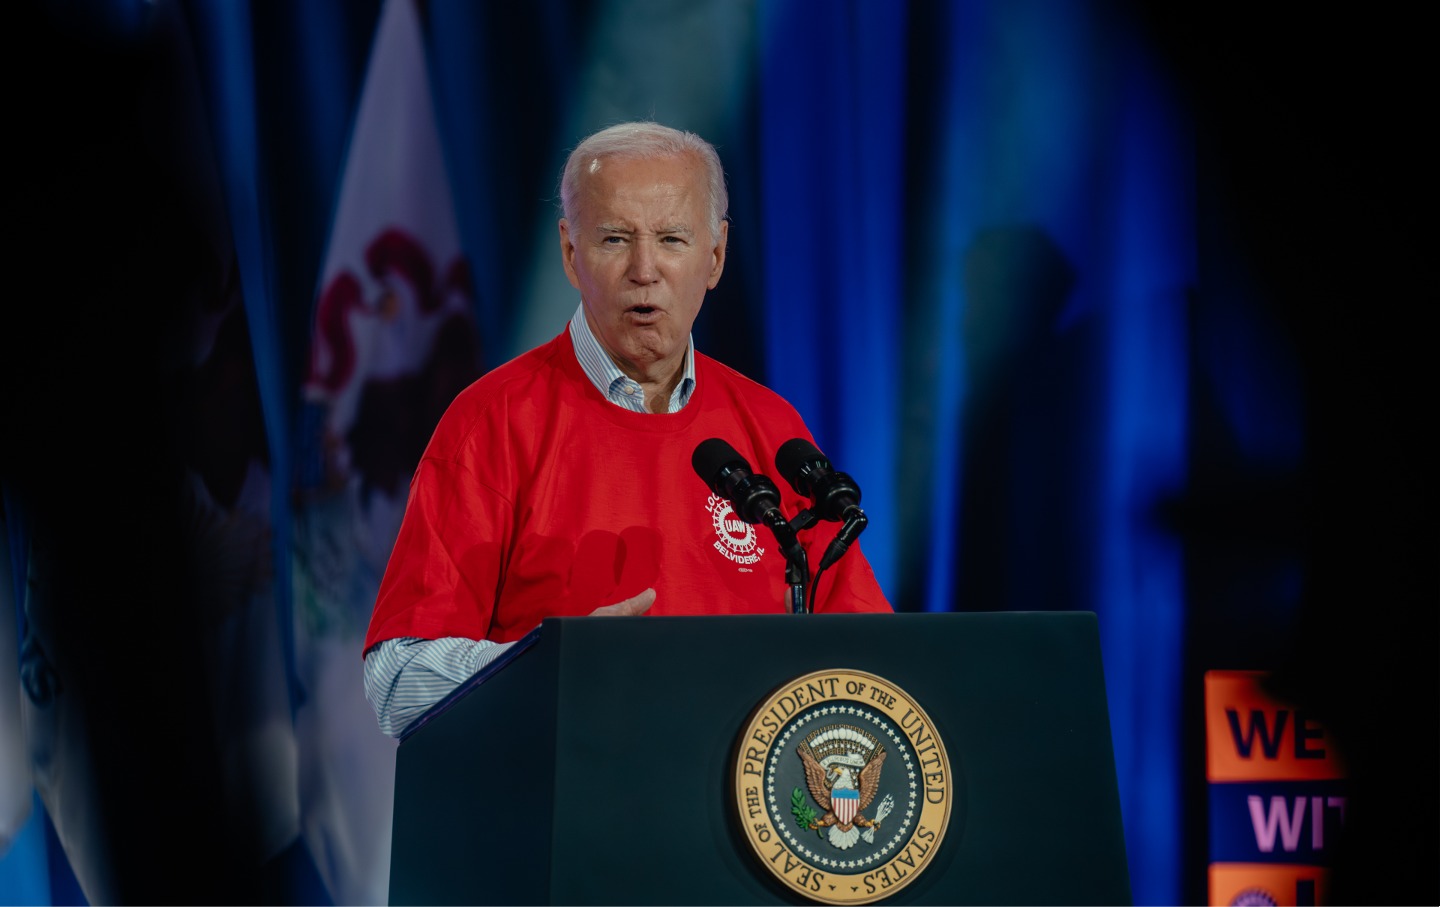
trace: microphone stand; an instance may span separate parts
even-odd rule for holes
[[[806,588],[810,580],[810,572],[807,553],[796,537],[796,533],[812,526],[819,520],[810,510],[804,509],[797,514],[794,520],[787,522],[777,509],[767,519],[776,535],[787,560],[786,570],[787,598],[791,613],[800,614],[809,613],[807,602]]]
[[[798,564],[796,558],[787,558],[786,576],[788,601],[791,613],[799,614],[807,613],[806,576],[808,572],[808,559],[802,550]]]

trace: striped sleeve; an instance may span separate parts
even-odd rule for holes
[[[514,644],[452,637],[433,640],[405,637],[385,640],[372,648],[364,658],[364,682],[366,696],[376,714],[381,730],[389,736],[398,737],[409,724]]]

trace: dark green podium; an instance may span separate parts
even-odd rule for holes
[[[902,887],[866,902],[964,904],[1127,904],[1131,899],[1096,621],[1088,611],[1018,613],[592,618],[551,619],[415,723],[398,747],[390,891],[391,904],[757,904],[810,902],[778,879],[746,837],[736,805],[735,756],[757,707],[796,676],[841,668],[883,677],[920,703],[949,755],[948,823],[920,873]]]

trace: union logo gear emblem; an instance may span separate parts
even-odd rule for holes
[[[717,538],[713,545],[714,549],[729,560],[741,566],[748,566],[757,563],[767,550],[759,545],[759,537],[754,526],[742,520],[735,512],[729,500],[711,493],[705,505],[710,516]]]

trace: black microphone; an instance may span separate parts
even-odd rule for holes
[[[699,476],[713,492],[729,501],[739,518],[750,524],[763,523],[771,527],[782,550],[791,561],[805,556],[794,531],[780,509],[780,493],[773,481],[764,475],[755,473],[746,459],[728,443],[718,438],[710,438],[700,443],[692,454],[692,465]]]
[[[692,456],[692,465],[699,476],[713,492],[730,501],[737,515],[748,524],[763,523],[766,512],[779,509],[780,497],[778,489],[768,477],[754,473],[746,459],[724,440],[712,437],[698,445]]]
[[[809,440],[794,438],[782,444],[775,456],[775,467],[796,492],[811,499],[816,515],[826,520],[840,522],[848,519],[852,510],[857,512],[861,493],[856,483],[848,474],[833,470],[829,461]]]
[[[854,480],[847,474],[833,469],[828,459],[810,442],[802,438],[795,438],[782,444],[775,456],[776,468],[796,492],[811,499],[814,513],[824,519],[844,523],[828,547],[817,569],[817,574],[835,563],[847,550],[868,524],[868,519],[859,506],[861,492]]]

